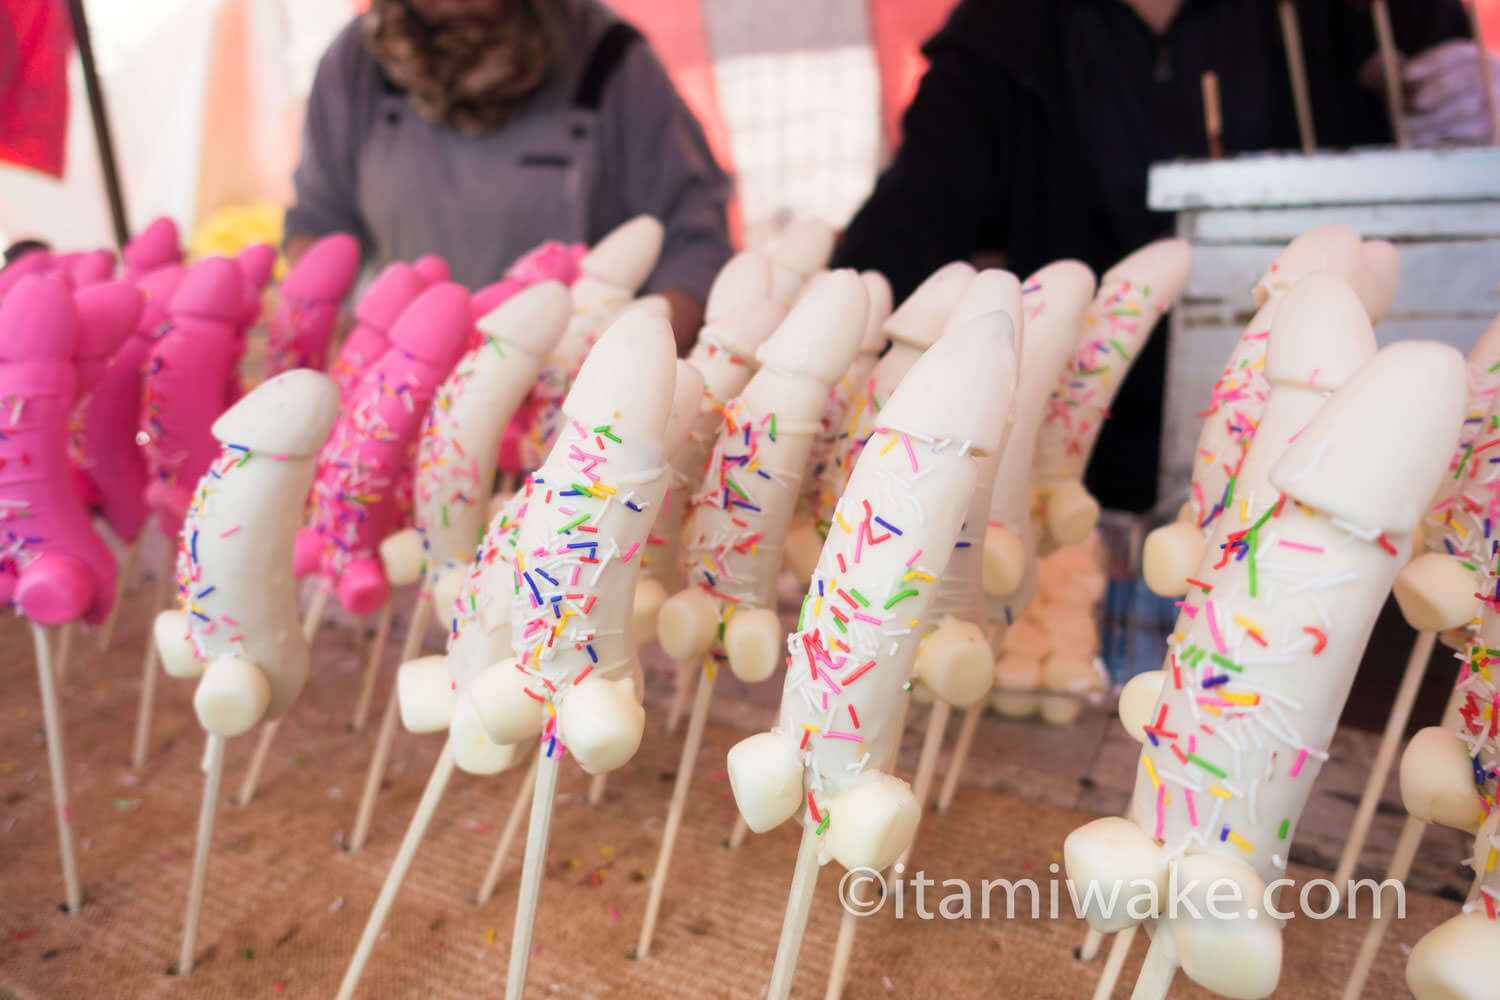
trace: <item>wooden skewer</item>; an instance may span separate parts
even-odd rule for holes
[[[802,820],[803,830],[771,978],[766,996],[768,1000],[786,1000],[789,995],[819,873],[816,825],[808,817]]]
[[[1491,124],[1490,144],[1500,144],[1500,101],[1496,98],[1493,76],[1493,70],[1481,19],[1478,12],[1477,0],[1464,0],[1464,4],[1469,16],[1474,39],[1479,50],[1481,80],[1485,91],[1485,101]]]
[[[1158,923],[1131,996],[1131,1000],[1165,1000],[1172,981],[1179,967],[1169,932]]]
[[[223,770],[226,743],[225,736],[208,732],[204,760],[205,779],[189,888],[183,936],[176,972],[180,975],[189,975],[193,970],[197,938],[217,803]]]
[[[114,601],[110,611],[98,634],[97,645],[99,652],[105,652],[110,648],[121,605],[129,588],[129,580],[135,573],[137,566],[141,536],[139,534],[135,541],[130,542],[126,547],[117,572]]]
[[[1388,7],[1385,0],[1372,0],[1371,9],[1382,69],[1388,113],[1397,147],[1403,149],[1411,147],[1403,105],[1403,97],[1398,58],[1393,36]]]
[[[847,984],[849,970],[859,917],[846,907],[843,912],[835,945],[829,979],[825,992],[825,1000],[840,1000]]]
[[[157,652],[153,627],[154,615],[168,606],[176,547],[169,543],[165,547],[162,564],[158,567],[148,621],[145,650],[143,654],[141,685],[130,765],[139,768],[144,765],[148,752],[157,681]]]
[[[454,769],[454,759],[450,742],[446,741],[365,926],[353,957],[340,985],[336,1000],[350,1000],[357,986],[387,917]]]
[[[924,811],[935,773],[937,760],[951,709],[946,702],[939,700],[933,704],[913,780],[913,793],[919,808],[919,830],[921,813]],[[836,1000],[841,997],[846,986],[857,927],[857,917],[846,908],[841,923],[825,995],[826,1000]],[[887,876],[887,884],[892,873],[898,876],[908,870],[917,832],[914,828],[911,840]]]
[[[1076,957],[1083,962],[1092,962],[1097,959],[1103,938],[1103,933],[1090,926],[1083,942],[1078,949]]]
[[[675,733],[680,724],[688,705],[691,692],[693,674],[689,665],[678,664],[676,679],[676,685],[667,715],[667,723],[666,730],[669,735]]]
[[[735,824],[725,846],[729,849],[737,850],[741,847],[749,831],[749,827],[742,813],[737,812]]]
[[[585,796],[585,803],[590,807],[597,807],[602,803],[607,785],[607,774],[601,773],[592,776],[589,787]]]
[[[1213,71],[1206,71],[1200,79],[1204,105],[1205,124],[1209,159],[1222,159],[1224,154],[1222,138],[1222,114],[1220,100],[1218,75]]]
[[[936,806],[938,812],[942,813],[948,810],[956,794],[960,779],[978,729],[985,708],[982,702],[965,710],[961,726],[947,772],[939,794]]]
[[[945,702],[939,700],[934,702],[920,753],[912,787],[919,809],[919,827],[913,831],[912,839],[897,861],[895,870],[900,874],[908,868],[917,833],[920,828],[920,817],[926,806],[928,796],[930,792],[947,723],[951,713],[951,707]]]
[[[519,831],[522,819],[527,815],[527,807],[532,796],[537,776],[539,755],[534,755],[508,815],[497,846],[476,897],[476,904],[484,905],[491,897],[498,882],[506,858],[509,854],[516,835]]]
[[[687,796],[707,719],[717,670],[711,658],[706,660],[697,688],[682,749],[658,856],[653,872],[649,893],[635,955],[638,960],[648,960],[654,931],[677,838],[685,810]]]
[[[67,671],[71,657],[75,628],[74,623],[70,622],[57,627],[57,648],[54,666],[54,671],[58,684],[65,683]]]
[[[1359,1000],[1363,993],[1365,984],[1379,951],[1382,940],[1391,923],[1396,907],[1381,907],[1368,928],[1342,995],[1345,1000]],[[1414,817],[1407,817],[1393,855],[1386,879],[1404,882],[1408,875],[1427,826],[1425,822]]]
[[[257,743],[248,768],[241,784],[236,802],[242,806],[248,805],[252,800],[272,744],[283,720],[262,723]],[[321,623],[331,592],[329,588],[321,586],[313,593],[303,624],[304,636],[311,642]]]
[[[1093,1000],[1108,1000],[1112,997],[1135,937],[1138,931],[1139,925],[1131,925],[1115,935],[1098,983],[1093,996]]]
[[[399,703],[396,689],[393,685],[383,712],[376,742],[357,809],[355,823],[346,849],[353,851],[361,849],[367,838],[375,804],[384,777],[397,727]],[[403,641],[399,662],[403,664],[417,656],[432,607],[431,600],[419,592],[413,608],[411,620]]]
[[[369,648],[361,685],[351,724],[352,731],[361,732],[368,718],[373,696],[392,622],[394,601],[388,599],[379,612],[374,639]]]
[[[36,658],[49,766],[52,785],[67,912],[75,913],[80,909],[82,896],[76,864],[75,841],[69,806],[63,727],[56,689],[49,632],[46,626],[32,621],[31,626]]]
[[[544,867],[559,768],[559,759],[540,751],[529,820],[526,844],[506,982],[506,1000],[522,1000]]]
[[[1302,150],[1306,154],[1312,154],[1316,148],[1316,141],[1306,71],[1296,10],[1293,0],[1276,0],[1279,14]]]
[[[1354,872],[1399,748],[1429,664],[1436,640],[1436,632],[1424,631],[1417,634],[1384,731],[1333,879],[1334,900],[1340,899]]]

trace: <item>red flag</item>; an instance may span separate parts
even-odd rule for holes
[[[0,0],[0,160],[39,170],[60,178],[63,171],[68,112],[67,68],[72,45],[71,27],[64,0]]]

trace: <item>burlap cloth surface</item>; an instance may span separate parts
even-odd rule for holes
[[[88,902],[77,916],[58,912],[62,889],[30,633],[17,618],[0,621],[0,998],[332,997],[440,747],[440,737],[399,735],[368,845],[356,854],[339,847],[353,814],[390,673],[377,694],[376,716],[360,735],[347,728],[360,677],[352,633],[332,627],[320,635],[314,679],[281,732],[253,805],[228,805],[254,742],[249,735],[230,742],[194,974],[185,978],[167,974],[177,954],[202,782],[198,766],[203,740],[190,711],[190,685],[165,678],[160,687],[151,758],[138,773],[127,766],[148,612],[140,592],[128,603],[112,652],[101,654],[81,635],[62,689],[74,817]],[[760,998],[772,963],[798,837],[790,825],[726,851],[734,811],[723,769],[725,751],[744,732],[709,725],[651,958],[643,962],[626,957],[637,935],[680,747],[653,706],[645,742],[635,763],[612,775],[601,807],[585,806],[586,775],[565,761],[531,959],[527,997]],[[493,900],[479,908],[472,900],[521,777],[520,769],[492,778],[455,775],[363,979],[363,997],[492,997],[502,994],[520,858],[508,866]],[[1078,919],[916,920],[910,889],[905,920],[886,911],[860,922],[846,998],[947,997],[1087,998],[1103,963],[1084,964],[1072,956],[1085,931]],[[935,879],[1035,878],[1044,887],[1065,835],[1090,816],[967,786],[947,815],[925,819],[915,861]],[[1288,929],[1281,998],[1338,997],[1366,921],[1297,919]],[[1388,938],[1366,996],[1404,997],[1404,954],[1422,933],[1457,911],[1453,903],[1413,894]],[[794,996],[821,997],[841,913],[834,893],[841,869],[824,869],[802,953]],[[1132,983],[1145,947],[1141,936],[1122,979]],[[1172,997],[1207,996],[1180,976]],[[948,890],[929,890],[929,909]],[[1322,874],[1293,867],[1295,878]]]

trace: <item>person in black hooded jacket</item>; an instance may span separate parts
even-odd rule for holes
[[[1126,253],[1169,232],[1171,217],[1146,208],[1146,173],[1150,163],[1207,154],[1200,86],[1202,73],[1213,69],[1220,80],[1225,153],[1297,148],[1298,135],[1283,45],[1273,0],[963,0],[923,50],[930,66],[903,120],[904,143],[844,235],[834,264],[881,270],[900,299],[934,269],[955,258],[1005,266],[1022,276],[1057,258],[1077,257],[1101,273]],[[1459,0],[1389,0],[1396,42],[1404,55],[1405,96],[1413,139],[1426,145],[1488,137],[1477,48],[1467,40],[1468,22]],[[1390,142],[1369,9],[1346,0],[1300,0],[1296,2],[1319,145],[1330,149]],[[1106,508],[1143,512],[1155,505],[1166,338],[1163,325],[1139,359],[1117,396],[1087,472],[1086,485]]]

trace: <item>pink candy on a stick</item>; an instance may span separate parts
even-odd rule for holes
[[[127,279],[137,281],[155,270],[182,262],[182,254],[177,227],[170,218],[163,216],[156,219],[127,243],[121,254]]]
[[[349,290],[359,266],[360,250],[358,242],[349,234],[335,233],[319,239],[308,248],[282,281],[280,287],[280,302],[269,326],[267,376],[298,367],[324,369],[340,303]]]
[[[80,385],[76,359],[105,357],[115,348],[108,338],[122,336],[129,327],[114,323],[94,323],[82,330],[65,284],[55,279],[28,277],[17,283],[0,308],[0,493],[0,603],[13,603],[26,616],[43,625],[59,625],[81,618],[97,625],[107,617],[114,597],[115,566],[113,556],[94,531],[67,457],[68,420]]]
[[[237,357],[239,323],[244,311],[244,280],[237,262],[216,256],[199,261],[188,270],[168,305],[169,321],[162,328],[145,364],[139,441],[146,452],[148,475],[146,503],[170,538],[177,536],[193,489],[218,453],[219,445],[210,432],[210,425],[228,405],[230,380]]]
[[[311,523],[297,536],[296,571],[299,576],[317,572],[334,582],[341,602],[352,612],[363,615],[377,610],[388,598],[389,586],[378,553],[378,544],[397,529],[400,518],[396,487],[432,396],[465,350],[471,327],[469,295],[460,285],[444,282],[427,289],[403,311],[389,331],[390,347],[372,362],[343,400],[339,419],[318,460],[318,475],[314,484]]]

